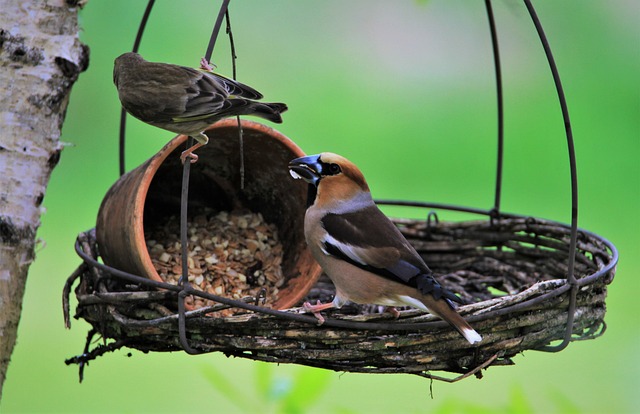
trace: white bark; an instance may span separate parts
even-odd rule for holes
[[[35,235],[40,222],[41,207],[49,177],[59,158],[61,147],[59,139],[71,88],[81,71],[86,69],[88,62],[88,49],[78,40],[78,0],[0,0],[0,110],[0,398],[9,360],[15,343],[28,269],[34,258]]]

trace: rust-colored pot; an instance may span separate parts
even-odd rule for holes
[[[209,144],[197,150],[199,161],[191,166],[189,193],[189,213],[194,206],[203,205],[219,211],[227,211],[240,206],[262,214],[266,221],[275,224],[284,250],[282,266],[285,282],[279,290],[278,300],[271,306],[276,309],[286,309],[298,304],[319,278],[321,271],[304,241],[303,224],[307,193],[306,185],[290,178],[287,166],[290,160],[304,155],[303,151],[292,141],[277,131],[260,123],[243,120],[245,168],[245,188],[240,190],[240,161],[237,123],[236,119],[227,119],[214,124],[205,132],[210,138]],[[105,264],[123,271],[162,281],[151,260],[145,240],[145,228],[170,215],[179,215],[182,174],[183,167],[178,156],[186,147],[187,136],[180,135],[172,140],[155,155],[135,169],[122,176],[108,191],[98,213],[96,232],[100,254]]]

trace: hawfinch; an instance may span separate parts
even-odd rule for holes
[[[261,94],[249,86],[214,73],[206,60],[202,60],[200,70],[171,64],[148,62],[138,54],[129,52],[115,58],[113,78],[122,105],[127,112],[144,122],[172,132],[193,137],[198,142],[182,153],[181,159],[184,163],[187,157],[191,158],[191,162],[196,162],[198,157],[193,151],[208,143],[208,137],[202,132],[210,125],[223,118],[241,115],[253,115],[278,123],[282,122],[281,113],[288,109],[285,103],[263,103],[254,101],[262,98]]]
[[[305,303],[305,310],[314,313],[321,323],[325,320],[318,312],[326,309],[339,308],[349,301],[362,304],[374,304],[387,306],[389,311],[398,316],[395,306],[408,306],[431,312],[451,324],[471,345],[483,339],[454,309],[452,301],[462,302],[457,296],[442,287],[433,277],[432,272],[421,257],[393,223],[382,213],[373,201],[369,188],[361,171],[350,161],[332,152],[292,159],[288,167],[292,176],[297,179],[302,179],[310,184],[310,205],[305,213],[304,230],[306,240],[315,258],[336,287],[336,294],[332,303],[312,305]]]

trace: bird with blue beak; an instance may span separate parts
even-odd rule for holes
[[[336,292],[333,302],[323,304],[304,304],[305,310],[314,314],[322,324],[325,320],[319,312],[332,308],[339,308],[349,301],[361,304],[373,304],[386,306],[388,311],[399,317],[395,306],[409,306],[433,313],[450,324],[472,345],[483,339],[456,311],[452,302],[461,302],[460,298],[440,285],[433,277],[433,273],[421,257],[393,223],[380,210],[373,201],[368,185],[361,171],[352,162],[341,156],[330,152],[293,159],[289,164],[290,174],[296,179],[301,179],[309,183],[310,193],[309,206],[305,214],[304,229],[306,241],[313,255],[335,286]]]

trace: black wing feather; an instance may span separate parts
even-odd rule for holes
[[[364,264],[355,260],[342,250],[339,245],[326,241],[323,247],[326,252],[348,262],[353,265],[391,280],[408,285],[417,289],[424,294],[432,294],[436,299],[445,298],[462,303],[460,298],[440,285],[433,277],[433,273],[415,250],[404,237],[393,223],[374,205],[354,213],[334,214],[327,214],[321,220],[324,228],[331,237],[343,245],[357,246],[361,248],[387,249],[398,252],[397,258],[390,254],[390,259],[387,263],[373,265],[368,263]]]

